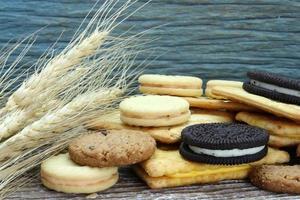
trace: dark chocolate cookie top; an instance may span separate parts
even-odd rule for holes
[[[214,149],[232,149],[234,148],[243,149],[261,146],[266,145],[269,139],[269,136],[266,131],[260,128],[252,126],[246,124],[236,123],[210,123],[206,124],[198,124],[186,127],[182,132],[182,141],[186,144],[203,148]]]
[[[300,90],[300,79],[294,79],[282,76],[281,75],[269,72],[257,71],[251,71],[247,73],[247,76],[251,79],[252,79],[266,83],[272,84],[275,85],[282,87],[296,90]]]

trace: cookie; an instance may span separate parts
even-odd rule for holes
[[[251,81],[243,83],[243,87],[247,92],[262,96],[278,101],[285,103],[295,104],[300,105],[300,80],[288,78],[277,74],[266,72],[258,71],[248,72],[247,74],[250,80]]]
[[[183,124],[173,126],[157,127],[147,127],[129,126],[123,123],[120,119],[120,115],[119,111],[107,114],[92,120],[86,126],[91,129],[97,130],[104,129],[129,130],[134,130],[141,131],[150,135],[157,141],[168,144],[175,143],[179,142],[181,138],[181,131],[186,127],[190,125],[202,123],[232,122],[234,119],[234,115],[230,113],[221,111],[197,110],[193,110],[189,121]]]
[[[67,193],[92,193],[101,191],[109,188],[113,186],[118,180],[118,168],[114,167],[100,168],[95,168],[86,166],[82,166],[78,165],[71,160],[68,154],[59,154],[48,159],[42,162],[41,167],[41,180],[43,185],[48,188],[57,191]]]
[[[138,81],[140,85],[139,88],[140,92],[146,94],[151,94],[168,95],[179,96],[196,97],[201,96],[203,92],[202,87],[202,81],[200,78],[189,76],[180,76],[168,75],[148,74],[144,74],[139,77]]]
[[[147,159],[153,154],[156,147],[155,140],[150,136],[142,132],[123,130],[106,130],[92,133],[81,136],[73,140],[69,145],[69,153],[72,160],[78,164],[96,167],[119,166],[129,165],[137,163]]]
[[[182,132],[182,142],[180,148],[180,154],[185,158],[192,161],[213,164],[236,164],[247,163],[259,160],[267,154],[267,145],[269,137],[265,130],[244,124],[234,123],[211,123],[209,124],[199,124],[187,127]]]
[[[280,117],[284,117],[295,121],[299,123],[300,123],[300,106],[289,104],[279,102],[257,95],[249,93],[246,91],[240,88],[227,87],[227,88],[218,86],[213,88],[212,91],[214,94],[223,96],[230,99],[230,100],[246,104],[257,108],[273,114]]]
[[[179,97],[167,96],[150,95],[146,96],[137,96],[128,98],[122,101],[119,106],[121,115],[120,117],[122,122],[129,125],[135,126],[152,127],[156,127],[176,125],[181,124],[187,122],[190,116],[189,103],[185,100]]]
[[[297,145],[296,153],[297,157],[300,157],[300,142],[298,146]]]
[[[237,112],[238,111],[254,111],[258,112],[259,110],[253,107],[249,106],[248,105],[230,101],[226,100],[214,99],[210,99],[206,97],[192,98],[194,97],[185,97],[184,99],[188,101],[190,105],[190,107],[197,108],[207,109],[212,110],[224,110]]]
[[[206,83],[205,96],[215,99],[220,99],[222,100],[227,99],[222,96],[216,95],[212,93],[212,88],[216,86],[229,87],[235,87],[242,88],[243,84],[243,82],[238,81],[220,80],[210,80]]]
[[[250,125],[258,127],[266,130],[271,134],[277,135],[282,137],[286,137],[300,139],[300,124],[296,123],[293,121],[284,118],[280,118],[272,115],[259,113],[241,112],[239,112],[236,116],[236,120],[244,122]]]
[[[183,159],[178,150],[163,150],[157,149],[152,157],[134,167],[134,169],[138,176],[142,179],[152,188],[161,188],[181,186],[193,184],[208,183],[225,180],[240,179],[245,179],[253,166],[264,164],[268,164],[285,163],[289,161],[289,154],[286,152],[270,148],[269,147],[268,154],[264,158],[256,162],[238,165],[216,165],[193,162]]]
[[[300,171],[300,166],[296,165],[292,166],[287,166],[265,165],[261,165],[263,166],[258,166],[253,169],[250,174],[250,180],[252,184],[262,189],[274,192],[281,193],[285,193],[300,194],[300,175],[299,177]]]
[[[295,138],[283,137],[276,135],[270,135],[268,145],[274,147],[278,148],[287,147],[298,146],[296,145],[300,144],[300,139]]]

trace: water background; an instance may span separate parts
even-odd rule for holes
[[[251,1],[192,0],[154,0],[116,29],[113,34],[119,34],[131,27],[134,34],[155,26],[166,24],[165,26],[149,31],[148,37],[156,39],[149,46],[156,47],[155,54],[160,56],[149,65],[146,72],[166,74],[195,75],[204,79],[223,79],[242,80],[246,78],[245,73],[249,70],[264,70],[278,73],[295,78],[300,78],[300,1],[272,0]],[[23,37],[45,26],[38,34],[37,41],[25,59],[27,61],[34,61],[63,33],[57,45],[58,50],[66,45],[81,22],[96,1],[93,0],[0,0],[0,48],[10,40]],[[137,63],[147,57],[147,54],[139,56]],[[136,4],[136,8],[146,2],[141,0]]]

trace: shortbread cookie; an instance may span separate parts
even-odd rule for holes
[[[300,139],[300,124],[296,123],[293,121],[284,118],[280,118],[272,115],[259,113],[241,112],[236,115],[236,120],[245,122],[246,123],[250,125],[262,128],[266,130],[271,134],[274,134],[283,137],[295,138]]]
[[[118,180],[118,168],[114,167],[100,168],[96,168],[85,166],[80,166],[75,163],[70,159],[68,154],[59,154],[61,155],[54,156],[42,162],[41,167],[41,178],[43,185],[50,189],[61,192],[70,193],[92,193],[101,191],[109,188],[115,184]]]
[[[289,119],[291,119],[300,123],[300,106],[298,106],[290,104],[282,103],[260,96],[253,94],[251,94],[240,88],[218,87],[214,87],[212,91],[214,94],[223,96],[232,100],[233,101],[241,102],[265,111],[271,113],[280,117],[285,117]]]
[[[286,152],[270,148],[269,148],[268,153],[264,158],[256,162],[238,165],[216,165],[193,162],[183,159],[178,150],[165,151],[157,149],[152,157],[135,167],[135,172],[152,188],[161,188],[181,186],[193,184],[210,183],[224,180],[237,179],[245,179],[250,171],[252,166],[264,164],[268,164],[285,163],[289,161],[289,154]]]
[[[187,101],[179,97],[167,96],[149,95],[147,96],[137,96],[128,98],[124,100],[120,103],[120,107],[121,119],[123,123],[130,125],[136,126],[153,127],[168,126],[181,124],[187,122],[190,116],[189,105]]]
[[[216,86],[229,87],[235,87],[242,88],[243,84],[243,82],[237,81],[221,80],[210,80],[206,83],[205,96],[216,99],[227,99],[222,96],[216,95],[212,93],[212,88]]]
[[[180,154],[185,158],[192,161],[213,164],[239,164],[252,162],[262,159],[267,153],[267,145],[269,137],[265,130],[244,124],[234,123],[210,123],[208,124],[198,124],[187,127],[182,131],[182,143],[180,147]]]
[[[140,84],[139,89],[141,93],[148,94],[170,95],[177,96],[181,96],[196,97],[201,96],[203,92],[202,87],[202,81],[200,78],[189,76],[181,76],[167,75],[149,74],[145,74],[141,76],[140,76],[138,80]]]
[[[134,130],[141,131],[147,133],[153,137],[157,141],[168,144],[179,142],[181,138],[181,132],[183,128],[190,125],[204,123],[213,123],[232,122],[234,119],[234,115],[230,113],[226,112],[219,111],[199,110],[193,110],[189,121],[185,123],[180,125],[160,127],[146,127],[128,126],[121,122],[120,118],[120,114],[118,111],[100,117],[90,122],[87,127],[95,130],[104,129],[128,130]]]
[[[253,169],[250,173],[249,177],[252,184],[262,189],[274,192],[283,193],[287,193],[300,194],[300,165],[288,166],[265,165],[261,165],[263,166],[258,166]]]
[[[251,81],[243,83],[243,88],[250,93],[256,94],[262,96],[278,101],[286,103],[295,104],[300,105],[300,80],[286,77],[276,74],[268,72],[256,71],[251,72],[246,73]]]
[[[214,99],[210,99],[206,97],[192,98],[194,97],[185,97],[184,99],[188,101],[190,105],[190,107],[206,109],[211,110],[224,110],[237,112],[240,111],[259,111],[258,109],[244,104],[239,103],[226,100]]]
[[[270,134],[268,145],[269,143],[269,147],[270,146],[278,148],[285,147],[298,146],[296,145],[300,144],[300,139],[295,138],[283,137],[276,135],[274,135]]]
[[[129,165],[137,163],[147,159],[154,153],[156,146],[155,141],[152,137],[147,134],[142,132],[123,130],[107,130],[88,134],[81,136],[73,140],[69,145],[69,153],[72,160],[78,164],[96,167],[118,166]]]

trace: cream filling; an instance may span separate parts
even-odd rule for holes
[[[250,80],[250,83],[253,85],[266,89],[274,91],[285,94],[294,96],[299,97],[300,97],[300,91],[287,88],[282,87],[267,83],[262,82],[255,80]]]
[[[60,179],[53,177],[50,176],[45,173],[41,173],[41,178],[52,184],[58,185],[71,186],[89,186],[98,184],[102,183],[104,184],[119,175],[118,174],[118,173],[113,174],[109,177],[106,177],[102,179],[87,180],[81,179],[83,180],[76,180]]]
[[[240,149],[234,148],[236,149],[222,150],[217,150],[202,148],[190,145],[189,146],[189,147],[193,152],[199,154],[203,154],[218,157],[236,157],[240,156],[251,155],[259,152],[265,148],[265,146],[262,146],[245,149]]]

